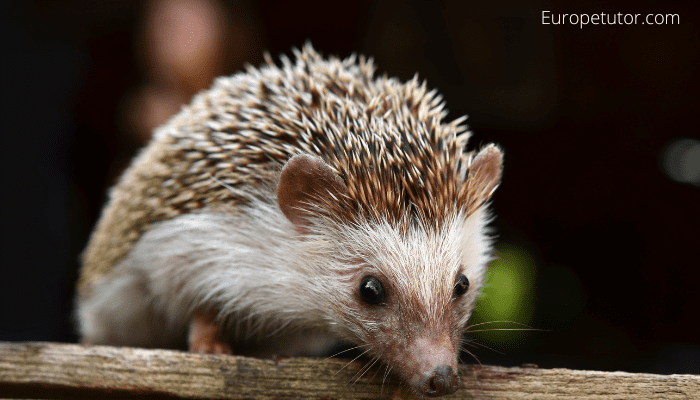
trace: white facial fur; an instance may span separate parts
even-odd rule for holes
[[[343,336],[356,343],[370,345],[370,354],[381,359],[414,387],[436,366],[447,364],[456,367],[462,332],[470,315],[481,288],[487,263],[491,256],[491,242],[486,234],[487,212],[482,208],[465,220],[458,214],[437,232],[420,225],[413,225],[404,235],[390,223],[347,225],[334,232],[336,242],[341,244],[334,254],[336,261],[332,263],[338,271],[336,278],[343,277],[341,286],[326,294],[334,303],[332,322],[342,328]],[[382,283],[386,294],[385,304],[368,306],[358,294],[360,283],[365,276],[373,276]],[[469,290],[457,299],[454,295],[454,286],[460,272],[470,280]],[[323,233],[318,231],[317,236],[322,237]]]

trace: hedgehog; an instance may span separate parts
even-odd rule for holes
[[[204,353],[249,355],[258,357],[322,355],[340,342],[356,346],[373,361],[383,364],[420,398],[453,394],[459,386],[458,359],[464,331],[477,299],[492,252],[489,200],[502,179],[502,151],[492,143],[475,152],[465,149],[470,133],[462,117],[446,124],[447,112],[441,96],[416,77],[407,82],[376,75],[373,59],[354,55],[346,59],[321,56],[309,43],[294,52],[294,60],[281,56],[280,66],[266,53],[264,66],[219,79],[155,132],[151,141],[136,157],[110,191],[108,201],[83,254],[76,301],[76,314],[82,343],[184,349]]]

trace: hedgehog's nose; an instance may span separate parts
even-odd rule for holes
[[[459,383],[459,379],[455,370],[449,365],[446,364],[436,367],[423,383],[422,388],[423,394],[429,397],[445,396],[456,392]]]

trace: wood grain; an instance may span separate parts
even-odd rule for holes
[[[290,358],[273,361],[235,356],[202,355],[176,351],[48,343],[14,343],[0,342],[0,396],[32,398],[137,398],[160,399],[191,398],[231,399],[352,399],[411,398],[410,393],[399,385],[397,379],[390,378],[383,382],[384,367],[371,369],[355,382],[363,369],[364,363],[333,359]],[[582,399],[700,399],[700,375],[660,375],[530,368],[508,368],[493,366],[463,365],[460,370],[462,388],[448,399]]]

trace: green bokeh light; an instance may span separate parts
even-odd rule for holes
[[[511,243],[502,243],[497,246],[497,259],[491,262],[485,277],[485,284],[480,298],[477,303],[469,325],[495,321],[511,321],[517,323],[490,323],[473,328],[474,330],[489,329],[515,329],[528,328],[518,324],[529,325],[535,308],[534,288],[537,266],[530,250],[522,246]],[[522,341],[524,331],[499,331],[479,332],[479,339],[488,342],[505,342]]]

